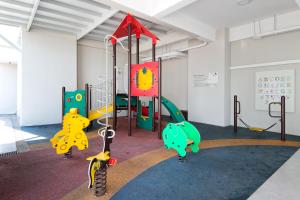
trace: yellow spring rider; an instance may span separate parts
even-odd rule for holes
[[[102,151],[98,154],[94,156],[88,158],[86,159],[90,162],[88,170],[89,183],[88,187],[89,189],[93,189],[95,196],[101,196],[105,194],[106,194],[107,188],[107,168],[116,164],[117,160],[110,157],[110,145],[112,142],[113,137],[115,136],[115,132],[110,126],[106,126],[98,131],[98,134],[102,137],[103,141],[103,146]]]
[[[56,133],[56,134],[50,141],[52,145],[52,147],[56,149],[56,153],[59,154],[64,154],[70,156],[72,147],[75,146],[79,149],[77,150],[83,150],[88,148],[88,140],[86,135],[83,129],[89,126],[90,120],[78,114],[78,109],[74,108],[72,108],[69,113],[65,114],[64,118],[63,119],[63,129]]]
[[[98,130],[98,135],[102,138],[103,142],[103,144],[102,149],[98,155],[92,156],[86,159],[90,162],[88,170],[89,183],[88,188],[93,189],[95,195],[97,196],[101,196],[105,194],[107,190],[107,184],[106,186],[107,178],[107,168],[116,164],[117,160],[110,157],[110,145],[115,135],[115,132],[111,127],[108,122],[108,114],[113,111],[113,107],[112,104],[108,104],[100,111],[99,112],[101,113],[101,117],[97,119],[97,123],[103,127]]]

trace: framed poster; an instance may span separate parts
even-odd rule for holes
[[[286,96],[286,112],[295,112],[295,70],[279,70],[277,71],[266,71],[256,72],[256,99],[255,104],[256,110],[268,110],[269,103],[274,102],[280,102],[282,96]],[[276,111],[280,111],[280,106],[273,105],[272,110]]]

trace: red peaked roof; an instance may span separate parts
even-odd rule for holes
[[[130,14],[128,14],[122,21],[120,25],[119,25],[117,29],[113,34],[113,36],[117,38],[121,38],[127,36],[128,36],[128,25],[130,24],[132,25],[131,34],[136,34],[136,37],[139,38],[141,34],[149,37],[152,39],[152,43],[155,44],[158,38],[145,27],[137,20]],[[111,38],[112,45],[116,43],[116,39],[115,38]]]

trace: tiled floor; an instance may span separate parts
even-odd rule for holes
[[[0,115],[0,155],[8,154],[9,153],[15,152],[17,151],[16,140],[16,133],[13,127],[13,115]]]
[[[299,180],[300,174],[300,150],[299,150],[282,166],[259,188],[257,190],[248,200],[264,200],[268,199],[277,200],[300,200],[300,178]]]
[[[33,137],[31,132],[26,132],[20,129],[18,121],[16,115],[0,115],[0,156],[8,156],[12,154],[25,152],[29,151],[29,147],[27,143],[28,140]]]

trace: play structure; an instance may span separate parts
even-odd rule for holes
[[[156,120],[157,122],[157,135],[160,140],[162,138],[161,129],[161,105],[164,105],[169,112],[172,119],[175,123],[171,123],[164,129],[164,138],[165,146],[176,150],[181,158],[185,158],[186,154],[186,148],[190,147],[193,152],[198,152],[201,138],[197,129],[191,124],[185,121],[184,117],[180,110],[171,101],[161,96],[161,75],[162,63],[161,58],[158,58],[158,62],[156,62],[156,56],[155,56],[157,37],[141,24],[132,16],[129,13],[122,21],[115,32],[112,35],[110,39],[113,47],[113,85],[112,90],[113,104],[113,130],[116,130],[117,126],[117,113],[118,107],[117,102],[120,102],[120,98],[123,100],[124,108],[127,108],[128,122],[128,136],[132,136],[132,111],[136,111],[136,126],[151,131],[156,131]],[[117,69],[116,64],[116,47],[118,39],[127,37],[128,47],[128,95],[122,98],[116,94],[116,73]],[[152,39],[152,62],[140,63],[139,56],[139,47],[141,34]],[[136,41],[136,60],[135,64],[132,64],[132,35],[135,35]],[[148,106],[144,105],[140,99],[140,97],[147,97],[151,99],[148,102]],[[158,106],[156,114],[156,100]]]
[[[136,126],[153,132],[157,130],[157,135],[161,140],[161,105],[164,105],[168,111],[173,122],[167,125],[163,132],[163,138],[166,148],[176,150],[181,158],[185,158],[186,154],[186,148],[188,147],[195,153],[199,151],[199,145],[201,138],[199,132],[193,125],[186,121],[181,111],[170,101],[166,98],[161,96],[161,71],[162,63],[160,58],[155,62],[155,50],[157,37],[153,34],[128,13],[114,33],[105,37],[106,57],[106,67],[105,76],[99,79],[98,84],[94,86],[85,84],[85,90],[66,91],[65,87],[62,88],[62,105],[63,127],[51,140],[52,145],[56,150],[57,154],[64,154],[70,156],[72,153],[72,147],[76,147],[80,150],[88,149],[88,140],[83,130],[88,127],[91,122],[96,121],[100,126],[98,134],[102,139],[103,145],[101,150],[97,155],[86,158],[90,162],[88,171],[89,183],[88,188],[93,189],[96,196],[101,196],[105,194],[107,190],[106,186],[107,172],[108,167],[116,164],[117,161],[111,157],[110,145],[114,137],[117,124],[117,111],[124,110],[128,110],[128,135],[132,136],[132,111],[136,112]],[[116,46],[118,42],[128,53],[128,94],[116,94]],[[139,42],[141,35],[152,38],[152,62],[139,63]],[[108,52],[109,42],[111,42],[113,49],[113,78],[111,83],[108,78]],[[136,64],[132,64],[131,56],[132,40],[132,35],[136,36]],[[128,49],[125,48],[119,39],[126,37],[128,40]],[[149,99],[147,107],[140,99],[141,97]],[[111,112],[112,112],[113,125],[110,125],[108,119]],[[155,108],[156,100],[158,105],[157,112]]]
[[[156,61],[155,53],[156,43],[158,38],[139,22],[131,15],[129,13],[122,21],[110,38],[113,48],[113,107],[113,129],[116,130],[117,126],[117,107],[116,100],[117,102],[116,83],[116,61],[117,57],[116,52],[116,47],[118,39],[123,38],[127,38],[128,45],[127,49],[128,55],[128,99],[127,103],[128,119],[128,135],[132,136],[132,111],[135,110],[140,114],[137,118],[137,126],[155,131],[155,127],[156,121],[155,117],[150,117],[155,115],[155,105],[156,97],[158,100],[158,111],[157,118],[158,126],[157,130],[158,134],[158,138],[161,138],[161,61]],[[142,35],[152,39],[152,62],[140,63],[139,54],[139,50],[140,38]],[[150,104],[152,105],[151,112],[147,118],[141,116],[141,110],[139,100],[140,96],[151,98]],[[136,60],[135,64],[132,64],[132,35],[135,35],[136,41]],[[136,96],[136,107],[132,103],[132,98]]]
[[[89,119],[86,118],[78,114],[78,109],[76,108],[71,108],[69,112],[64,115],[63,120],[63,128],[57,133],[55,135],[50,141],[52,145],[52,147],[56,149],[56,153],[59,154],[65,154],[66,157],[70,157],[72,154],[72,147],[75,146],[80,150],[84,150],[84,149],[88,148],[88,140],[83,129],[87,127],[90,123]]]
[[[285,139],[285,123],[286,125],[285,118],[285,113],[286,115],[285,106],[285,96],[281,96],[281,101],[279,102],[273,102],[269,103],[268,108],[268,113],[271,118],[276,118],[279,120],[266,128],[261,128],[253,127],[248,124],[240,117],[241,111],[241,105],[239,100],[238,102],[238,98],[236,94],[234,97],[234,132],[237,132],[238,130],[238,125],[237,127],[238,121],[238,120],[247,128],[252,131],[261,132],[267,131],[279,124],[280,124],[281,129],[280,134],[281,132],[281,140],[284,141]],[[274,105],[279,105],[280,107],[280,115],[273,115],[272,106]]]
[[[136,126],[150,131],[157,131],[158,136],[161,140],[161,105],[165,106],[174,122],[181,122],[185,120],[180,110],[169,100],[161,96],[161,71],[162,63],[159,58],[157,63],[155,56],[157,37],[141,24],[132,16],[129,13],[123,20],[111,37],[111,41],[113,48],[113,95],[112,93],[113,99],[113,129],[117,129],[117,111],[127,109],[128,113],[128,135],[132,136],[132,111],[136,111]],[[116,46],[117,40],[121,38],[123,39],[127,36],[128,46],[127,50],[128,52],[128,76],[128,95],[124,96],[116,93],[116,57]],[[140,37],[143,35],[152,39],[152,62],[140,63],[139,54],[139,47]],[[132,64],[132,35],[135,35],[136,41],[136,60],[135,64]],[[140,97],[148,97],[149,99],[147,107],[140,99]],[[155,107],[156,102],[158,106],[157,111]],[[117,105],[122,102],[123,106]],[[157,123],[157,130],[156,128],[156,121]]]
[[[174,149],[178,153],[180,160],[184,159],[186,155],[186,148],[189,147],[193,153],[197,153],[199,150],[199,146],[201,139],[201,137],[197,129],[190,123],[186,121],[182,121],[184,122],[176,123],[169,123],[165,128],[162,135],[165,146],[168,149]]]

